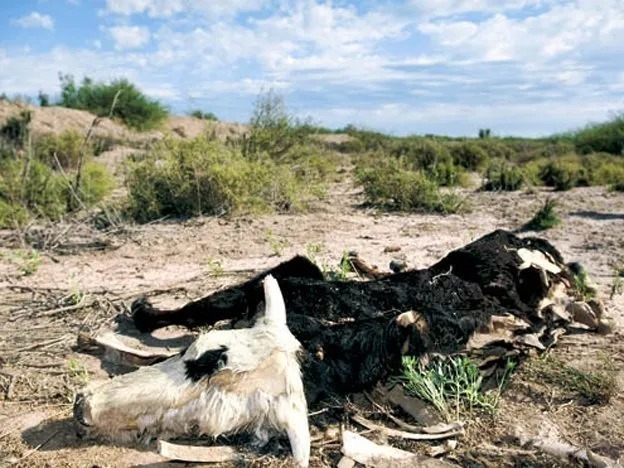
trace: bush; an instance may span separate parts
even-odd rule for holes
[[[547,186],[553,187],[559,191],[565,191],[580,185],[589,185],[589,178],[587,173],[578,161],[569,160],[565,161],[558,160],[556,161],[550,161],[541,168],[539,175],[540,180]]]
[[[406,164],[406,168],[415,171],[422,171],[431,179],[441,186],[454,186],[459,184],[463,179],[462,175],[464,171],[461,167],[456,166],[446,145],[432,138],[411,137],[394,140],[390,153],[394,157],[400,159]]]
[[[91,78],[85,77],[79,87],[75,83],[72,75],[60,75],[61,87],[61,98],[58,105],[65,107],[86,110],[100,116],[108,116],[116,96],[117,98],[112,117],[116,117],[129,127],[139,130],[146,130],[159,126],[168,115],[166,108],[156,100],[149,99],[131,83],[125,79],[112,80],[109,84],[101,82],[94,82]]]
[[[594,152],[605,152],[617,155],[624,155],[624,113],[616,116],[609,122],[595,124],[591,124],[573,133],[573,138],[577,151],[583,154]]]
[[[276,160],[280,160],[294,145],[302,144],[310,134],[310,126],[301,123],[288,112],[283,97],[271,90],[265,93],[261,93],[256,100],[250,121],[250,134],[242,137],[242,151],[244,156],[250,159],[257,159],[265,155]]]
[[[367,203],[371,205],[385,210],[418,211],[440,213],[454,213],[459,211],[464,201],[455,194],[445,194],[441,193],[435,181],[431,180],[422,172],[408,170],[401,166],[400,162],[391,162],[376,168],[359,169],[357,176],[359,184],[363,186]]]
[[[95,204],[112,192],[116,185],[114,178],[108,170],[105,165],[94,161],[87,161],[83,166],[79,194],[82,202],[87,206],[91,206]]]
[[[611,189],[614,191],[624,192],[624,179],[623,181],[617,182],[611,186]]]
[[[488,154],[484,148],[476,142],[470,141],[464,141],[459,143],[453,144],[449,147],[452,158],[455,164],[468,170],[475,171],[482,169],[487,164],[488,158]]]
[[[0,137],[6,141],[18,147],[22,147],[25,145],[29,130],[29,126],[32,118],[32,112],[27,110],[19,112],[19,115],[9,117],[5,123],[0,129]]]
[[[305,208],[306,196],[319,196],[321,192],[317,183],[296,174],[288,164],[279,164],[270,158],[249,159],[236,149],[229,148],[217,141],[202,137],[193,140],[185,141],[164,140],[145,157],[128,163],[126,183],[128,187],[130,215],[140,223],[167,216],[184,217],[200,215],[216,215],[267,212],[285,212]]]
[[[216,121],[218,121],[218,119],[215,114],[214,114],[210,112],[203,112],[200,110],[195,110],[191,112],[190,111],[189,115],[195,118],[203,120]]]
[[[69,130],[58,135],[50,134],[43,135],[34,142],[35,151],[39,158],[53,168],[57,167],[56,158],[64,169],[71,168],[75,168],[80,158],[80,152],[84,139],[82,135],[74,130]]]
[[[522,186],[524,181],[522,171],[518,168],[504,161],[495,161],[489,165],[486,174],[486,181],[483,187],[483,190],[490,191],[514,191],[519,190]]]
[[[560,224],[561,221],[555,210],[556,202],[551,199],[547,199],[543,206],[535,214],[525,227],[528,229],[538,231],[550,229]]]
[[[72,190],[74,182],[73,174],[56,171],[48,162],[47,158],[38,154],[30,147],[28,155],[20,155],[15,151],[0,159],[0,227],[13,228],[27,222],[29,218],[34,217],[56,220],[77,207]],[[104,166],[87,160],[82,169],[82,181],[78,195],[82,203],[87,206],[95,204],[111,192],[114,187],[114,180]]]
[[[1,164],[0,199],[5,205],[4,214],[7,218],[0,219],[0,225],[11,228],[17,222],[27,219],[27,213],[56,220],[64,213],[67,199],[65,189],[67,182],[64,177],[52,170],[52,168],[40,161],[34,160],[29,163],[25,158],[5,159]],[[18,219],[11,218],[16,215]]]

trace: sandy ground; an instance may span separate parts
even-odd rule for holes
[[[362,258],[386,271],[392,258],[403,257],[411,268],[426,267],[451,251],[497,228],[519,229],[550,196],[558,201],[563,224],[540,235],[554,243],[567,261],[580,261],[586,267],[617,326],[611,335],[580,334],[563,337],[551,353],[553,357],[584,370],[599,369],[607,361],[620,387],[624,390],[624,294],[612,294],[615,267],[624,266],[624,196],[596,186],[557,194],[545,190],[504,193],[465,192],[473,211],[462,215],[382,214],[361,207],[361,195],[348,183],[333,185],[328,198],[307,214],[231,218],[197,218],[184,222],[166,221],[140,226],[123,225],[108,231],[97,230],[91,223],[74,221],[30,232],[29,242],[48,248],[28,258],[29,247],[8,232],[0,232],[0,466],[167,466],[151,446],[119,446],[76,439],[71,422],[71,397],[87,380],[103,378],[115,371],[76,343],[79,332],[91,332],[109,324],[140,294],[147,294],[158,305],[178,305],[244,279],[297,254],[314,254],[317,263],[335,269],[344,251],[356,250]],[[606,405],[590,405],[554,387],[535,380],[530,373],[520,369],[505,393],[498,414],[494,418],[473,419],[449,459],[466,466],[542,466],[567,465],[520,447],[515,434],[522,430],[534,433],[548,427],[563,440],[614,458],[624,452],[624,396],[619,390]],[[57,132],[69,127],[85,131],[93,117],[73,110],[71,116],[60,115],[67,109],[35,111],[35,125]],[[174,133],[191,138],[206,129],[207,123],[187,118],[174,118],[166,125]],[[335,464],[336,446],[313,449],[313,467]],[[106,135],[117,135],[132,142],[133,136],[113,122],[105,122]],[[141,147],[132,143],[108,156],[113,167],[130,152],[127,146]],[[0,102],[0,122],[14,109]],[[275,465],[275,458],[259,458],[258,465]],[[238,131],[225,126],[223,132]],[[163,135],[144,136],[140,138],[158,138]]]
[[[549,195],[559,199],[563,225],[541,234],[559,248],[566,259],[583,262],[598,287],[608,309],[620,329],[607,337],[592,334],[564,337],[553,352],[557,358],[588,369],[607,357],[612,363],[622,386],[624,367],[621,328],[624,324],[624,294],[609,297],[614,279],[614,266],[624,264],[624,196],[598,188],[584,188],[565,193],[467,193],[474,210],[469,214],[448,216],[381,214],[359,208],[359,194],[347,184],[334,186],[329,199],[310,214],[227,219],[199,218],[184,222],[161,222],[107,235],[104,251],[78,247],[69,254],[42,254],[40,267],[30,276],[23,276],[14,249],[2,248],[0,284],[0,310],[2,350],[0,381],[0,460],[24,458],[22,465],[81,466],[92,463],[101,466],[122,466],[162,461],[146,447],[120,447],[81,442],[74,437],[69,420],[71,393],[83,383],[82,368],[93,379],[108,375],[98,359],[75,349],[75,335],[81,328],[98,325],[124,310],[134,296],[147,292],[157,304],[177,305],[239,280],[292,256],[321,250],[316,256],[318,262],[334,269],[345,250],[356,250],[364,258],[385,270],[392,257],[403,256],[411,267],[425,267],[450,251],[496,228],[516,229],[522,225]],[[547,420],[567,441],[611,454],[624,450],[624,401],[620,392],[606,405],[585,406],[572,400],[560,402],[521,381],[515,381],[503,400],[498,417],[483,430],[484,443],[492,444],[521,425],[537,430]],[[63,294],[102,298],[95,306],[42,316],[29,311],[42,296],[57,298]],[[514,466],[513,459],[503,457],[491,466]],[[16,351],[44,341],[41,347]],[[317,467],[329,462],[316,457]],[[388,247],[400,248],[399,252],[387,253]],[[104,301],[111,297],[114,307]]]

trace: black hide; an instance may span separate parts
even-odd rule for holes
[[[296,257],[242,284],[213,294],[175,310],[156,310],[144,299],[138,299],[132,306],[133,318],[138,328],[147,331],[170,324],[178,324],[187,326],[210,325],[225,319],[238,320],[251,318],[263,301],[262,278],[269,272],[278,279],[286,304],[288,326],[304,347],[303,374],[309,403],[331,393],[345,394],[370,387],[400,369],[402,352],[417,356],[432,352],[451,353],[462,349],[472,334],[487,323],[492,315],[508,312],[532,323],[537,315],[531,313],[547,291],[535,269],[518,270],[521,260],[515,252],[518,248],[539,249],[548,254],[564,269],[563,260],[555,248],[545,240],[534,238],[522,239],[507,231],[497,230],[451,253],[428,269],[413,270],[370,281],[326,281],[316,266],[303,257]],[[404,311],[416,311],[426,322],[426,330],[413,326],[400,326],[395,318]]]

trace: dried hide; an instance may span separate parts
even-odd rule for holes
[[[74,415],[82,432],[115,440],[149,439],[156,436],[163,438],[185,435],[201,435],[216,436],[244,431],[252,432],[259,442],[266,442],[271,432],[287,432],[294,457],[301,466],[308,466],[310,442],[307,418],[307,409],[298,358],[302,346],[287,328],[284,302],[276,280],[269,275],[263,279],[266,311],[253,327],[248,329],[211,331],[202,335],[180,355],[105,382],[95,382],[86,387],[76,398],[74,405]]]
[[[174,323],[187,326],[210,325],[228,318],[234,325],[251,321],[262,302],[262,278],[269,273],[279,279],[288,312],[287,325],[304,347],[302,367],[308,405],[330,394],[345,394],[371,387],[399,370],[403,355],[426,356],[433,353],[448,354],[469,350],[487,367],[507,356],[522,354],[528,350],[548,348],[575,320],[594,330],[609,330],[599,306],[578,306],[573,287],[573,274],[558,251],[547,241],[537,238],[520,238],[507,231],[497,230],[451,253],[429,268],[402,272],[367,281],[325,281],[317,267],[303,257],[296,257],[240,285],[223,290],[174,310],[156,310],[144,299],[136,300],[132,307],[135,324],[144,332]]]

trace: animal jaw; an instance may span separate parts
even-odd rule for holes
[[[140,440],[148,442],[154,437],[167,438],[184,435],[204,435],[213,437],[245,431],[254,433],[258,439],[264,439],[266,432],[287,432],[294,457],[301,466],[307,466],[309,460],[310,440],[307,418],[307,408],[297,354],[301,346],[287,328],[284,303],[277,281],[270,275],[264,281],[266,315],[250,329],[212,331],[200,336],[182,355],[102,383],[95,382],[84,389],[75,399],[74,414],[81,434],[121,441]]]

